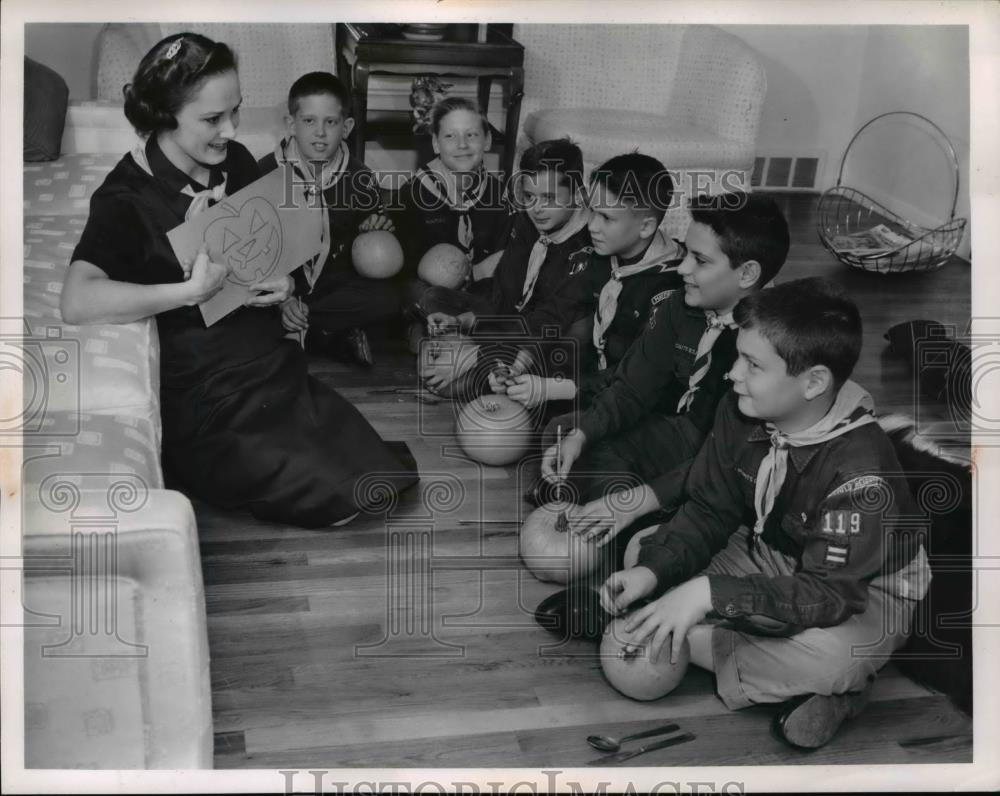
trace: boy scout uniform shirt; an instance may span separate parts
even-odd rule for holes
[[[653,308],[667,299],[671,291],[683,286],[683,278],[676,273],[676,267],[682,262],[685,250],[683,245],[675,240],[680,249],[680,254],[676,260],[669,261],[659,268],[653,268],[624,278],[614,317],[605,334],[605,355],[608,366],[603,373],[598,368],[597,353],[592,344],[586,348],[582,369],[585,384],[584,389],[595,392],[609,379],[614,368],[646,326]],[[596,311],[602,289],[613,275],[610,257],[593,253],[587,269],[590,292],[588,312],[592,316]],[[620,259],[620,266],[631,265],[640,261],[643,255],[628,260]],[[595,383],[593,374],[597,374]]]
[[[683,289],[677,289],[652,309],[647,326],[614,370],[609,369],[605,384],[582,415],[579,426],[591,444],[633,427],[651,414],[674,416],[681,398],[688,388],[698,346],[707,325],[704,310],[686,306]],[[725,377],[736,359],[736,330],[724,329],[713,345],[709,369],[699,382],[691,404],[682,418],[698,433],[705,435],[711,427],[719,401],[728,388]],[[661,499],[676,494],[675,479],[667,472],[662,479],[655,479],[649,485]]]
[[[327,259],[311,292],[302,267],[291,272],[296,285],[294,294],[303,296],[309,293],[324,294],[324,281],[337,281],[332,279],[337,274],[352,268],[351,248],[359,226],[367,217],[384,209],[379,189],[372,172],[367,166],[352,156],[348,160],[343,175],[329,188],[323,192],[323,200],[328,212],[330,233],[330,247]],[[269,153],[257,163],[263,176],[279,166],[274,153]],[[298,173],[296,179],[303,179]]]
[[[391,215],[406,258],[406,269],[415,274],[420,259],[427,250],[440,243],[448,243],[466,251],[459,239],[459,219],[461,214],[424,187],[418,179],[411,178],[400,190],[392,204]],[[472,233],[471,257],[474,264],[504,248],[510,233],[512,218],[511,209],[506,197],[503,183],[496,174],[487,172],[484,178],[488,183],[480,200],[468,212]]]
[[[764,544],[797,560],[797,573],[786,577],[709,575],[712,609],[724,618],[739,619],[762,614],[795,629],[834,626],[866,608],[869,582],[878,575],[894,573],[912,561],[919,549],[919,540],[911,533],[892,531],[894,518],[918,515],[890,441],[876,423],[866,424],[822,444],[788,448],[788,473],[759,539],[750,544]],[[657,578],[656,596],[702,572],[740,525],[755,526],[754,493],[758,469],[772,444],[763,424],[739,414],[736,395],[731,392],[721,401],[713,429],[692,465],[687,484],[687,499],[672,520],[641,541],[638,565],[649,568]]]
[[[520,311],[516,308],[522,297],[531,251],[540,234],[525,212],[519,212],[514,216],[510,237],[494,273],[492,301],[498,315],[520,315],[525,319],[528,330],[533,337],[542,337],[546,327],[556,327],[562,335],[573,322],[590,312],[587,277],[587,267],[593,250],[588,230],[584,227],[563,242],[549,244],[529,302]]]

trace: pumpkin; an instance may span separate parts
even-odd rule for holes
[[[658,699],[673,691],[683,678],[690,661],[690,644],[685,638],[675,665],[670,662],[670,637],[665,643],[655,663],[650,661],[648,646],[641,646],[632,654],[625,655],[625,648],[634,637],[624,629],[625,619],[619,616],[611,622],[605,630],[600,647],[600,657],[603,673],[610,684],[621,693],[633,699],[645,701]]]
[[[532,439],[533,424],[530,415],[523,406],[504,395],[498,394],[478,397],[464,406],[456,418],[456,433],[460,445],[468,456],[487,465],[500,466],[518,461],[527,451]]]
[[[418,277],[431,285],[452,289],[456,289],[462,286],[468,278],[471,268],[468,255],[456,246],[446,243],[441,243],[433,246],[420,259],[417,270]]]
[[[439,394],[450,397],[450,388],[459,377],[475,366],[478,359],[479,346],[466,336],[458,334],[445,334],[422,340],[418,357],[418,375],[422,380],[437,375],[447,375],[451,380],[448,386],[439,390]]]
[[[393,233],[383,230],[376,230],[359,234],[354,240],[351,252],[352,262],[356,271],[362,276],[373,279],[386,279],[396,275],[403,268],[404,258],[401,246]]]
[[[232,214],[215,219],[205,230],[204,239],[214,260],[229,267],[228,280],[238,285],[249,286],[270,276],[276,267],[282,248],[282,229],[278,213],[274,206],[263,197],[249,198],[239,209],[225,201],[221,206]]]
[[[564,584],[582,577],[597,569],[603,558],[604,548],[598,548],[595,540],[589,541],[577,534],[569,532],[565,524],[565,510],[572,505],[565,502],[553,502],[541,506],[528,515],[521,527],[519,539],[519,550],[522,560],[531,573],[539,580]]]

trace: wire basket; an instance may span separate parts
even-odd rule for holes
[[[855,133],[842,156],[836,185],[822,194],[819,201],[817,226],[820,241],[838,260],[846,265],[876,273],[896,273],[933,270],[941,267],[956,251],[962,240],[967,222],[964,218],[955,218],[959,189],[959,162],[952,143],[938,126],[920,114],[904,111],[893,111],[874,117]],[[912,116],[922,120],[936,130],[946,144],[953,164],[954,190],[949,220],[935,228],[926,228],[913,223],[893,212],[861,191],[841,184],[845,165],[852,146],[864,130],[880,119],[895,115]]]

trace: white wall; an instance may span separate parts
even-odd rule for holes
[[[51,68],[60,74],[67,83],[71,100],[93,99],[95,92],[94,69],[95,46],[98,33],[101,27],[101,23],[27,23],[25,27],[25,55]]]
[[[942,128],[957,150],[960,163],[961,187],[956,215],[969,218],[968,170],[969,164],[969,61],[967,28],[960,26],[754,26],[722,26],[754,49],[766,69],[768,87],[758,141],[759,155],[819,155],[826,158],[816,179],[821,190],[835,184],[840,159],[853,134],[868,120],[890,110],[908,110],[927,116]],[[946,219],[950,211],[952,168],[942,144],[899,116],[882,126],[881,122],[855,144],[848,162],[843,183],[858,188],[918,224],[933,225]],[[967,242],[958,252],[968,257]]]
[[[831,185],[839,156],[853,132],[861,88],[861,74],[869,33],[867,26],[819,26],[729,25],[722,28],[742,39],[755,51],[765,68],[768,86],[758,139],[758,154],[766,156],[820,156],[823,160],[816,180],[822,189]]]
[[[883,112],[906,109],[925,116],[941,127],[955,149],[959,160],[960,188],[956,215],[969,218],[970,93],[968,28],[958,26],[924,27],[914,26],[872,27],[861,73],[861,88],[855,123],[856,128]],[[884,199],[890,208],[923,225],[933,225],[947,218],[952,200],[953,167],[945,145],[935,133],[928,134],[925,127],[904,117],[890,117],[866,130],[853,149],[844,178],[876,200]]]

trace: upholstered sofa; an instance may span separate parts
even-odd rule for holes
[[[69,103],[59,159],[24,164],[24,320],[2,332],[7,339],[23,338],[24,406],[23,527],[25,634],[25,766],[31,768],[200,768],[212,766],[213,744],[208,642],[197,529],[191,503],[180,493],[165,489],[159,459],[160,441],[158,340],[152,320],[123,325],[72,326],[61,322],[59,300],[66,268],[87,217],[90,196],[116,162],[139,141],[122,113],[121,89],[151,45],[167,34],[190,28],[229,43],[240,56],[244,112],[238,136],[258,158],[275,147],[287,87],[300,73],[333,65],[333,32],[329,25],[108,24],[100,32],[97,57],[98,100]]]
[[[191,768],[212,766],[212,725],[205,612],[196,523],[190,502],[182,494],[164,489],[159,453],[158,345],[154,322],[78,327],[61,323],[58,306],[64,273],[86,218],[86,198],[118,157],[70,155],[51,162],[24,165],[24,380],[23,529],[25,633],[25,767],[60,768]]]
[[[615,155],[636,150],[660,159],[677,177],[678,200],[663,224],[673,236],[682,236],[689,220],[683,197],[693,192],[749,188],[766,85],[763,67],[753,50],[737,37],[709,25],[613,25],[515,24],[514,36],[525,48],[525,84],[518,149],[540,141],[568,136],[582,147],[587,170]]]

